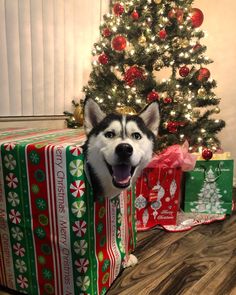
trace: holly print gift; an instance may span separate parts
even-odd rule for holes
[[[197,161],[194,171],[185,172],[185,195],[184,208],[185,212],[211,213],[214,214],[230,214],[232,207],[232,197],[233,175],[233,160],[213,160],[209,161]]]
[[[85,137],[77,130],[46,130],[20,129],[0,131],[0,257],[0,285],[31,295],[44,294],[66,295],[71,294],[105,294],[108,289],[119,273],[129,252],[134,249],[135,241],[134,213],[132,195],[129,191],[111,199],[102,199],[94,203],[93,193],[84,172],[84,157],[81,145]]]

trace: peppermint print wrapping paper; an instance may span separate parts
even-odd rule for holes
[[[15,129],[0,130],[0,277],[0,284],[14,290],[30,295],[43,294],[67,295],[71,294],[105,294],[110,286],[124,266],[129,253],[133,251],[136,243],[136,238],[134,214],[134,200],[132,191],[123,193],[119,196],[107,199],[102,198],[94,203],[93,193],[84,171],[84,159],[82,144],[85,138],[82,132],[78,130]]]

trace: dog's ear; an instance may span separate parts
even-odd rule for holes
[[[160,115],[158,102],[155,101],[151,103],[139,114],[139,117],[141,117],[148,129],[152,131],[155,134],[153,135],[157,135],[160,122]]]
[[[99,106],[93,99],[89,98],[88,97],[85,101],[84,108],[84,128],[87,135],[99,122],[101,122],[106,115],[107,114],[103,113]]]

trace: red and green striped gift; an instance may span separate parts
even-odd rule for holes
[[[132,192],[124,192],[119,196],[107,199],[102,198],[98,201],[94,202],[92,190],[84,172],[84,157],[81,145],[84,140],[83,132],[75,130],[16,129],[18,130],[0,130],[0,285],[31,295],[42,294],[66,295],[73,294],[105,294],[108,289],[123,267],[129,253],[133,251],[136,241],[134,213],[134,199]]]

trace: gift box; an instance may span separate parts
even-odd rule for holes
[[[185,173],[185,183],[184,212],[192,212],[214,214],[230,214],[232,210],[232,199],[233,177],[233,160],[228,160],[227,154],[217,154],[216,159],[218,160],[203,161],[205,160],[198,160],[194,170]]]
[[[79,130],[72,130],[17,129],[19,130],[0,130],[0,285],[31,295],[42,294],[54,294],[58,295],[77,294],[105,294],[109,287],[118,275],[125,263],[128,255],[134,249],[136,241],[134,218],[134,201],[131,192],[125,192],[114,198],[102,198],[94,203],[93,192],[84,171],[84,157],[82,147],[84,136]]]
[[[175,225],[177,214],[179,207],[180,199],[181,183],[182,171],[193,169],[195,162],[195,157],[188,153],[188,143],[186,142],[183,146],[175,145],[168,148],[160,154],[155,156],[137,181],[136,186],[136,196],[135,203],[137,219],[137,230],[141,231],[146,230],[158,225]]]
[[[177,168],[145,168],[141,176],[137,181],[136,186],[136,198],[135,202],[137,222],[137,231],[145,230],[149,229],[157,225],[176,225],[176,219],[177,213],[179,206],[179,198],[181,178],[182,173],[181,169]]]

